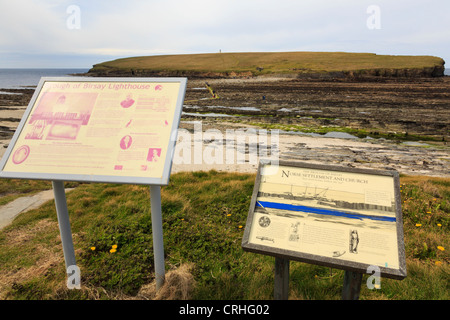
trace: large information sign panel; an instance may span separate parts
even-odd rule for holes
[[[15,134],[0,164],[0,177],[54,180],[125,183],[164,185],[168,183],[171,168],[173,152],[186,88],[186,78],[111,78],[66,77],[62,78],[42,78]]]
[[[302,163],[280,161],[278,166],[260,163],[252,200],[242,245],[245,250],[316,264],[365,273],[369,266],[379,267],[382,276],[398,279],[406,277],[406,267],[404,251],[402,217],[400,204],[399,179],[396,171],[379,171]]]

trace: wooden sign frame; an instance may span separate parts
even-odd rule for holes
[[[401,279],[406,278],[406,267],[401,206],[399,175],[395,170],[382,171],[280,160],[276,167],[262,160],[259,165],[242,244],[243,250],[268,255],[287,260],[293,260],[365,274],[370,266],[378,266],[382,277]],[[323,196],[327,191],[329,196]]]

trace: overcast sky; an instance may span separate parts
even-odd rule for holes
[[[0,68],[90,68],[93,64],[124,57],[161,54],[209,53],[220,52],[293,51],[338,51],[401,55],[434,55],[450,61],[450,0],[369,0],[274,0],[126,0],[0,0]],[[450,62],[445,66],[450,69]]]

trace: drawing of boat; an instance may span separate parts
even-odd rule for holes
[[[345,249],[343,252],[338,251],[334,251],[333,253],[333,257],[339,257],[345,254],[346,253]]]
[[[290,186],[290,191],[286,191],[282,193],[273,193],[259,192],[257,196],[266,198],[269,202],[274,201],[278,203],[294,206],[315,208],[333,211],[344,212],[349,214],[364,215],[371,217],[383,217],[387,216],[391,217],[395,217],[395,205],[393,201],[390,206],[386,206],[357,202],[351,202],[343,200],[333,199],[329,199],[326,195],[329,188],[324,189],[318,193],[316,187],[314,188],[314,192],[308,192],[308,186],[305,186],[305,191],[294,194],[292,183]],[[284,202],[283,199],[289,200]],[[275,200],[279,198],[281,201]]]

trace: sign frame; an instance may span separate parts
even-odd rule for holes
[[[371,264],[327,257],[322,255],[290,250],[279,247],[267,246],[250,242],[250,235],[252,231],[254,222],[255,210],[257,204],[258,194],[262,180],[262,170],[265,165],[271,165],[268,161],[261,159],[259,164],[253,192],[245,229],[241,245],[244,251],[272,256],[278,259],[291,260],[345,270],[351,272],[362,273],[366,273]],[[400,191],[399,175],[397,171],[393,170],[378,170],[346,167],[331,165],[316,164],[289,160],[280,160],[277,166],[283,166],[295,168],[319,170],[324,170],[330,172],[352,173],[388,177],[393,179],[396,227],[398,256],[399,268],[391,268],[379,266],[380,272],[380,276],[400,280],[404,279],[407,273],[405,253]]]
[[[187,78],[176,77],[168,78],[140,78],[96,77],[45,77],[41,78],[31,99],[13,136],[5,153],[0,161],[0,178],[10,178],[40,180],[92,182],[105,183],[133,184],[154,185],[159,186],[168,184],[172,165],[172,161],[177,137],[178,128],[181,116],[187,83]],[[23,172],[3,171],[6,165],[16,144],[24,129],[30,116],[37,106],[37,101],[46,82],[60,82],[64,83],[71,82],[77,82],[116,83],[179,83],[179,90],[171,124],[170,138],[168,142],[163,171],[161,178],[155,177],[150,177],[111,175],[81,174],[48,173],[44,172]]]

